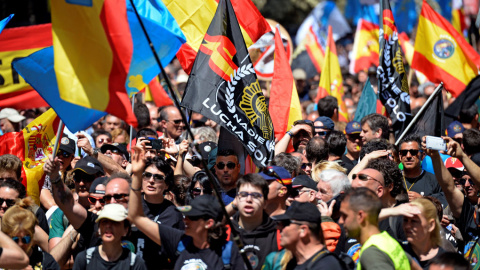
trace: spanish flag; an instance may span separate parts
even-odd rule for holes
[[[320,79],[318,92],[317,97],[315,102],[317,103],[322,97],[326,93],[337,98],[339,109],[339,121],[348,122],[348,113],[345,104],[343,100],[344,93],[343,86],[343,80],[339,63],[337,55],[335,43],[332,34],[332,29],[330,25],[328,29],[327,48],[325,54],[325,59]]]
[[[43,184],[44,179],[43,165],[48,156],[52,154],[56,137],[56,133],[60,120],[52,108],[47,111],[33,121],[20,132],[13,132],[7,133],[0,137],[0,155],[9,154],[17,156],[23,161],[22,176],[22,184],[26,186],[27,194],[33,198],[37,204],[40,204],[39,198],[40,190]]]
[[[187,5],[186,0],[162,0],[177,22],[186,37],[187,41],[180,49],[177,54],[178,59],[186,73],[190,74],[195,58],[209,26],[213,18],[220,0],[189,0]],[[260,13],[251,0],[232,0],[232,4],[242,32],[243,37],[248,48],[253,44],[264,34],[272,30],[266,19]]]
[[[292,126],[294,121],[302,119],[302,111],[295,83],[286,53],[282,41],[278,26],[275,35],[275,44],[274,73],[270,93],[269,111],[274,128],[276,138],[280,140],[284,135]]]
[[[145,101],[153,101],[157,107],[167,106],[174,105],[172,100],[166,92],[157,75],[148,85],[148,86],[143,89],[143,90],[145,94]]]
[[[462,7],[458,7],[460,8],[456,8],[452,9],[452,24],[455,29],[463,36],[467,29],[467,25],[466,25],[464,12]]]
[[[350,73],[355,74],[362,70],[367,70],[372,66],[378,66],[379,62],[379,25],[367,21],[363,19],[359,19],[357,26],[357,29],[353,46],[353,57],[350,63]]]
[[[436,12],[424,0],[423,4],[416,37],[415,48],[412,64],[412,68],[420,71],[427,76],[429,80],[435,83],[444,82],[444,87],[456,97],[463,91],[468,83],[478,74],[480,63],[480,56],[468,43],[463,37],[449,22]]]

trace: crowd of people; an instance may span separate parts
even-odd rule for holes
[[[143,102],[139,97],[133,108],[139,127],[130,128],[118,117],[107,115],[85,130],[74,134],[65,128],[57,152],[45,161],[43,183],[37,205],[22,184],[22,160],[9,154],[0,156],[0,267],[7,269],[245,269],[248,263],[252,269],[468,269],[475,266],[480,255],[478,206],[480,197],[480,136],[477,107],[464,108],[458,118],[447,127],[445,139],[447,151],[427,150],[425,139],[413,134],[406,135],[395,147],[391,122],[387,117],[375,113],[347,123],[338,121],[338,100],[330,95],[314,103],[312,91],[319,83],[307,80],[301,71],[296,71],[296,82],[304,117],[296,122],[276,141],[274,158],[267,168],[247,171],[242,155],[233,150],[238,141],[219,142],[220,125],[197,113],[192,113],[189,121],[195,138],[189,138],[179,109],[174,106],[157,107],[153,102]],[[39,109],[20,111],[6,107],[0,111],[1,133],[17,132],[46,110]],[[353,119],[358,101],[358,90],[370,74],[363,72],[345,79],[349,117]],[[435,85],[424,85],[419,92],[412,83],[412,109],[428,96],[428,90]],[[179,81],[175,86],[181,95],[186,81]],[[169,65],[173,82],[185,74],[173,72]],[[264,92],[268,98],[268,91],[266,84]]]

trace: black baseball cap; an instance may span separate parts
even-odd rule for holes
[[[129,154],[127,150],[127,146],[124,144],[117,143],[113,143],[111,144],[103,144],[101,148],[100,149],[103,154],[108,150],[117,150],[124,155],[126,160],[129,160]]]
[[[62,150],[70,154],[74,154],[75,152],[75,150],[76,144],[74,140],[68,137],[68,135],[64,134],[63,135],[60,141],[59,150]]]
[[[316,191],[318,191],[317,187],[317,183],[310,177],[307,175],[299,175],[293,179],[292,187],[295,189],[297,188],[304,187],[312,189]]]
[[[188,217],[200,217],[211,218],[217,221],[221,221],[223,217],[223,214],[219,203],[215,197],[211,195],[203,195],[194,198],[189,205],[177,207],[178,210]]]
[[[271,217],[274,220],[280,221],[285,220],[289,220],[304,221],[319,224],[321,223],[321,216],[319,211],[315,205],[311,203],[302,203],[294,201],[284,214]]]
[[[98,160],[90,156],[86,156],[77,162],[73,171],[79,170],[89,175],[93,175],[99,173],[103,175],[105,174],[102,166]]]

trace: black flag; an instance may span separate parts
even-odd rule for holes
[[[408,133],[417,135],[421,137],[427,135],[439,137],[445,135],[445,129],[443,99],[442,92],[440,89],[435,95],[429,104],[418,118]],[[427,104],[423,105],[426,106]]]
[[[471,107],[479,99],[480,93],[480,76],[477,76],[469,82],[465,89],[445,111],[446,121],[447,126],[455,120],[459,120],[458,118],[462,109],[467,109]]]
[[[274,133],[273,126],[263,94],[259,84],[252,64],[233,8],[229,0],[220,0],[217,10],[198,51],[182,101],[182,106],[197,112],[218,123],[239,139],[242,143],[257,167],[265,167],[273,156],[274,146]]]
[[[380,51],[379,66],[377,70],[378,86],[378,90],[380,99],[391,119],[395,137],[396,139],[401,135],[408,125],[412,118],[411,114],[409,90],[406,71],[403,62],[402,52],[398,42],[398,33],[390,6],[389,0],[381,0],[380,3],[383,17],[381,21],[379,37]]]

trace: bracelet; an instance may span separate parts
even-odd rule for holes
[[[55,180],[51,180],[51,183],[54,184],[59,184],[57,183],[61,182],[61,176],[57,176],[57,177],[53,179]]]
[[[141,191],[142,188],[140,186],[138,189],[134,189],[131,185],[130,189],[133,191],[137,192]]]
[[[291,131],[287,131],[286,134],[287,134],[291,137],[293,137],[293,135]]]

